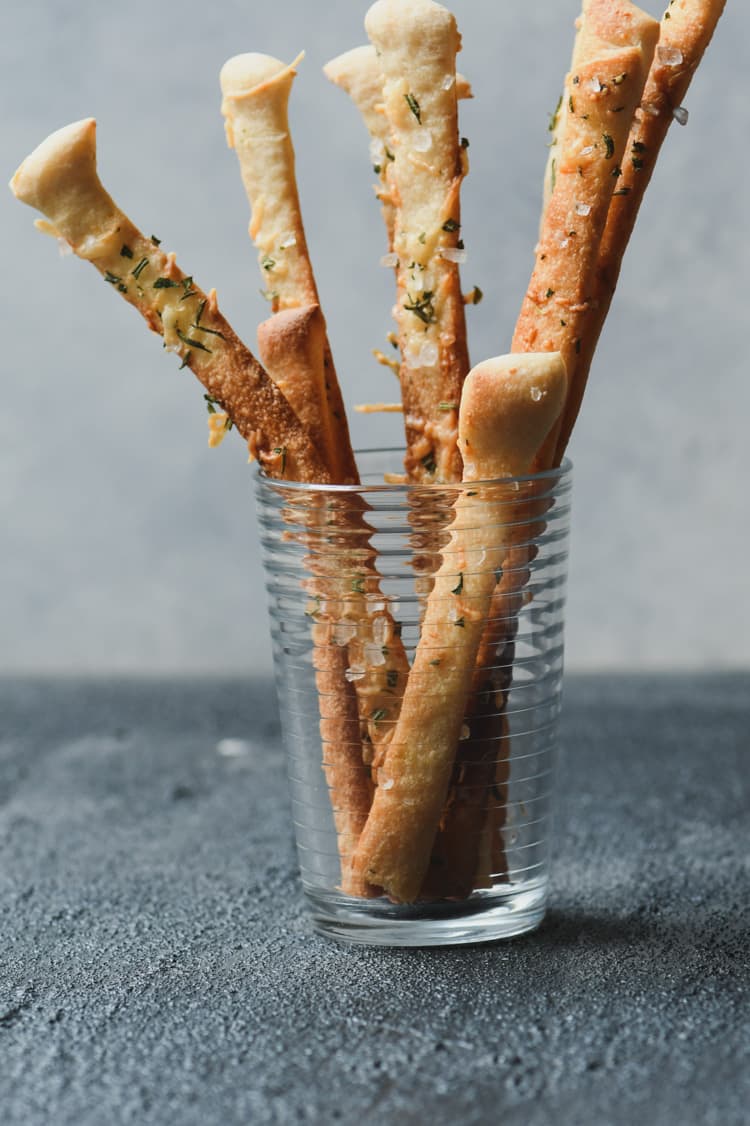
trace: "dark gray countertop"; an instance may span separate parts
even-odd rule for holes
[[[748,1025],[748,751],[750,747],[750,675],[570,679],[567,685],[561,818],[551,911],[540,932],[505,944],[437,950],[375,950],[339,946],[313,935],[306,924],[296,877],[273,692],[269,683],[3,682],[0,686],[0,1109],[3,1126],[146,1124],[374,1123],[635,1124],[730,1124],[750,1122],[750,1029]]]

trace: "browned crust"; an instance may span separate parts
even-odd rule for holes
[[[597,259],[595,285],[596,307],[582,338],[581,352],[572,371],[571,389],[554,455],[554,463],[559,464],[562,459],[579,411],[595,349],[612,300],[623,258],[660,150],[673,119],[673,110],[681,106],[693,76],[710,42],[725,5],[725,0],[672,0],[661,23],[658,45],[648,76],[639,110],[631,127],[622,177],[618,185],[620,193],[612,198]],[[683,58],[677,66],[666,62],[676,50]]]

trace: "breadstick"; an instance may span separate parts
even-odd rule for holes
[[[327,345],[325,321],[318,305],[314,304],[282,310],[260,324],[257,331],[259,359],[282,393],[307,431],[317,449],[325,450],[330,439],[330,433],[321,404],[325,402],[324,371],[324,358]]]
[[[468,366],[464,304],[459,279],[460,187],[467,166],[465,151],[459,146],[454,61],[461,42],[453,15],[433,0],[377,0],[366,15],[366,30],[379,55],[384,77],[383,98],[394,160],[387,163],[388,188],[395,208],[393,251],[397,257],[397,298],[395,310],[402,358],[400,373],[407,439],[406,468],[413,481],[460,481],[461,462],[456,440],[457,405]]]
[[[576,45],[574,67],[566,78],[563,100],[566,108],[557,161],[554,187],[544,214],[535,265],[514,333],[513,351],[560,351],[568,372],[572,372],[593,318],[595,267],[612,194],[620,180],[630,125],[640,100],[658,34],[658,24],[627,0],[584,0],[582,22]],[[559,431],[559,422],[539,456],[540,468],[551,464]]]
[[[394,734],[380,772],[371,810],[355,854],[354,867],[367,881],[382,887],[393,900],[411,902],[418,896],[444,805],[479,646],[497,577],[507,549],[510,532],[508,519],[515,494],[500,485],[477,485],[477,496],[459,495],[449,538],[427,605],[419,643]],[[566,378],[559,354],[504,356],[478,365],[469,376],[463,391],[459,428],[465,482],[481,482],[524,473],[557,418],[564,402]]]
[[[25,159],[9,185],[17,198],[42,212],[58,235],[67,241],[77,255],[91,262],[109,284],[143,315],[152,330],[163,336],[165,345],[182,357],[206,389],[212,401],[220,404],[270,475],[306,481],[331,482],[330,474],[285,398],[219,312],[213,292],[207,295],[177,267],[173,255],[162,252],[156,239],[145,237],[110,198],[98,177],[96,163],[96,122],[87,118],[54,132]]]
[[[376,193],[381,202],[389,249],[393,250],[394,226],[394,205],[387,185],[387,164],[395,158],[389,144],[390,138],[389,127],[383,103],[383,77],[381,65],[374,46],[367,44],[353,49],[331,60],[324,68],[324,73],[329,80],[348,94],[361,114],[370,137],[370,153],[375,173],[379,176],[380,185]],[[464,76],[456,73],[455,80],[456,96],[459,101],[473,97],[470,84]]]
[[[241,174],[251,208],[250,236],[258,248],[264,291],[274,311],[320,303],[305,236],[295,175],[295,158],[288,123],[288,102],[298,60],[288,66],[266,55],[242,54],[227,61],[221,71],[222,105],[228,142],[237,152]],[[323,449],[335,482],[357,484],[359,479],[348,431],[346,415],[327,336],[315,405],[321,420],[320,426],[325,439]]]
[[[693,75],[703,56],[725,6],[725,0],[671,0],[661,23],[658,43],[642,98],[641,109],[636,113],[628,139],[622,175],[611,202],[597,260],[596,304],[587,332],[582,339],[581,350],[571,373],[571,386],[555,454],[555,463],[561,461],[578,414],[595,348],[610,306],[619,275],[621,264],[661,147],[674,117],[684,123],[687,114],[682,105]]]

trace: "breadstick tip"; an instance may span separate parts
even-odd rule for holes
[[[454,15],[446,8],[433,0],[376,0],[367,13],[365,19],[365,28],[372,41],[376,43],[383,38],[388,38],[397,32],[402,41],[418,36],[421,40],[427,38],[437,32],[447,33],[452,30],[456,31],[456,21]]]
[[[464,462],[464,478],[515,476],[528,472],[535,456],[563,409],[567,388],[565,365],[560,352],[511,354],[486,360],[473,368],[464,383],[459,414],[459,446]]]
[[[258,53],[246,53],[234,56],[223,65],[220,74],[220,84],[223,95],[228,98],[238,98],[246,95],[277,78],[284,72],[296,73],[296,67],[305,56],[302,51],[291,64],[286,64],[271,56]]]
[[[21,164],[10,181],[10,189],[19,200],[45,213],[49,210],[50,202],[64,194],[71,184],[79,185],[82,180],[98,179],[96,172],[96,122],[94,118],[87,118],[67,125],[48,136]]]

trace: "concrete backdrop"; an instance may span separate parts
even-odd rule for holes
[[[83,262],[60,258],[54,243],[33,231],[33,215],[6,194],[0,196],[0,326],[2,331],[0,421],[0,672],[241,672],[270,666],[249,474],[241,442],[230,439],[217,451],[208,451],[202,390]],[[746,84],[750,7],[732,0],[689,96],[690,124],[672,129],[634,237],[571,449],[577,482],[568,625],[568,664],[576,668],[746,666],[750,660],[750,600],[747,595],[748,511],[745,435],[750,409],[743,323],[747,297],[748,102]],[[1,136],[6,178],[47,132],[85,115],[98,117],[101,178],[138,224],[156,233],[205,288],[216,285],[224,312],[252,346],[256,323],[266,315],[246,234],[247,207],[219,113],[218,72],[227,56],[255,49],[290,59],[303,47],[307,52],[293,95],[292,118],[307,229],[348,404],[391,394],[390,378],[369,356],[390,326],[391,278],[378,264],[384,245],[363,128],[347,98],[324,81],[319,69],[328,58],[362,41],[366,2],[295,0],[109,4],[11,0],[5,4],[0,52]],[[454,0],[465,42],[460,66],[473,82],[476,99],[462,108],[462,130],[471,140],[471,173],[464,190],[465,284],[482,286],[486,301],[468,314],[474,359],[506,350],[532,264],[548,123],[569,57],[578,0]],[[398,443],[400,420],[351,416],[358,444]]]

